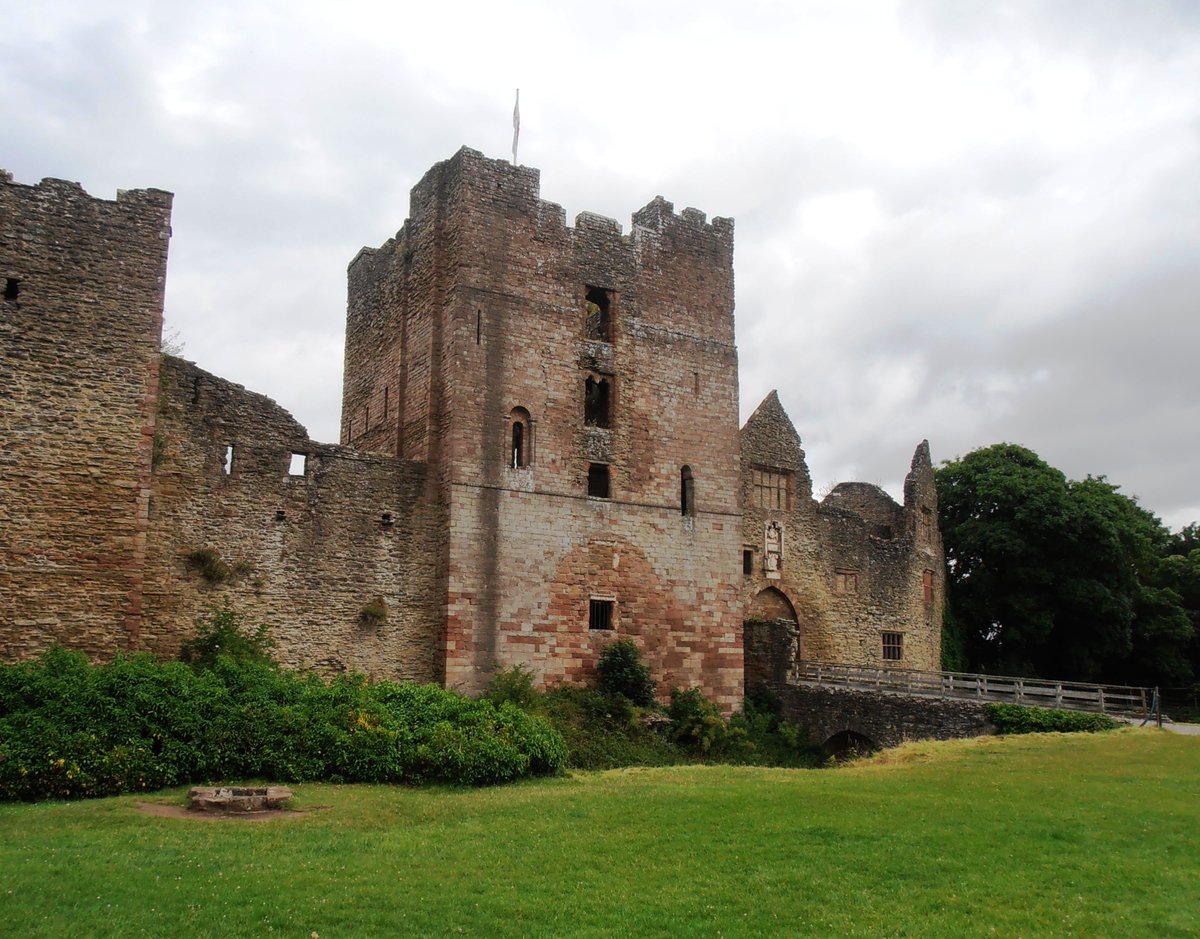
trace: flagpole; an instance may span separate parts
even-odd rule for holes
[[[516,99],[513,114],[513,124],[512,161],[514,166],[517,165],[518,142],[520,127],[519,96],[519,87],[516,91]]]

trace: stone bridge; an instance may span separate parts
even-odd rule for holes
[[[907,740],[960,738],[991,734],[995,729],[986,716],[986,705],[994,702],[1105,713],[1116,716],[1146,718],[1158,703],[1152,689],[1126,686],[1096,685],[1060,681],[950,672],[937,672],[818,663],[796,663],[785,677],[778,671],[767,681],[780,696],[786,719],[804,728],[809,738],[834,753],[894,746]]]
[[[947,699],[893,692],[805,683],[788,683],[775,689],[782,700],[785,718],[803,728],[810,740],[823,745],[831,753],[896,746],[908,740],[965,738],[989,734],[995,730],[986,717],[984,701]]]

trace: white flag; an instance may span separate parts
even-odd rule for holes
[[[519,99],[519,87],[516,91],[516,100],[513,113],[513,140],[512,144],[513,164],[517,165],[517,160],[518,142],[520,126]]]

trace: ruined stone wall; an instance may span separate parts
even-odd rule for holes
[[[194,632],[196,620],[227,603],[249,623],[266,623],[282,663],[331,671],[350,669],[379,677],[433,681],[439,678],[436,649],[441,614],[437,596],[438,512],[424,500],[425,465],[310,441],[303,427],[270,400],[173,357],[163,358],[146,581],[146,622],[142,630],[142,646],[166,657],[177,653],[181,642]]]
[[[750,418],[742,432],[744,551],[750,552],[750,572],[743,577],[743,600],[749,620],[772,620],[780,617],[779,604],[784,601],[794,612],[800,635],[798,653],[800,660],[940,670],[940,628],[944,598],[944,566],[936,524],[936,495],[927,444],[919,446],[905,487],[906,503],[900,507],[880,488],[866,483],[841,483],[820,504],[811,498],[811,484],[799,438],[773,392]],[[768,526],[777,526],[778,545],[773,545]],[[885,645],[890,645],[899,658],[885,658]]]
[[[496,664],[527,664],[546,683],[585,678],[601,646],[616,636],[633,636],[664,683],[699,684],[731,705],[741,688],[740,612],[736,589],[738,515],[736,355],[732,327],[732,224],[688,209],[680,216],[658,199],[636,216],[633,233],[624,237],[615,222],[585,213],[568,230],[561,207],[539,200],[537,173],[465,150],[434,168],[414,191],[410,217],[395,244],[411,270],[428,265],[448,278],[393,279],[401,295],[351,298],[351,308],[387,301],[391,308],[358,318],[363,323],[397,317],[416,321],[411,310],[442,309],[430,327],[430,380],[410,365],[404,400],[427,399],[431,470],[443,482],[450,511],[447,565],[446,681],[473,690],[482,686]],[[609,385],[609,427],[585,424],[585,386],[588,379]],[[588,288],[604,291],[611,304],[608,335],[588,335]],[[588,630],[591,598],[613,601],[613,630]],[[590,464],[609,466],[611,498],[588,498]],[[681,469],[692,472],[695,515],[681,513]],[[513,422],[521,423],[525,452],[513,461]],[[347,383],[360,370],[348,352]],[[401,356],[417,361],[411,338]]]
[[[0,429],[0,657],[8,660],[36,654],[56,640],[104,658],[118,649],[136,646],[143,609],[143,572],[163,298],[172,195],[158,190],[120,191],[114,201],[92,198],[76,183],[47,179],[33,187],[14,183],[10,174],[0,172]]]

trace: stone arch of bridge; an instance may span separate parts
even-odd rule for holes
[[[879,744],[867,735],[850,728],[846,728],[826,738],[822,745],[824,753],[837,759],[848,759],[869,754],[881,748]]]

